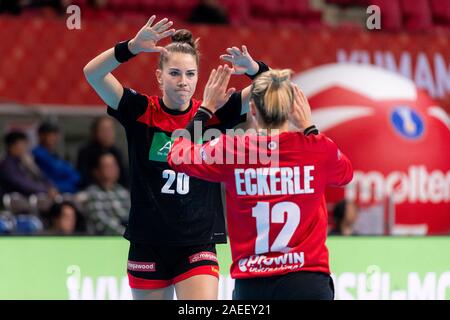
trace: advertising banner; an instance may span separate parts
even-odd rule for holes
[[[120,237],[4,237],[0,239],[0,300],[18,299],[83,300],[131,299],[131,294],[126,273],[128,242]],[[329,237],[328,242],[332,275],[334,279],[336,299],[365,299],[369,300],[406,299],[450,299],[450,237],[353,237],[349,238]],[[219,299],[230,300],[234,283],[229,274],[231,258],[229,245],[218,245],[218,254],[220,269]]]
[[[418,87],[423,89],[448,112],[450,107],[450,32],[412,33],[403,32],[393,33],[375,32],[360,30],[344,30],[325,28],[316,29],[285,27],[268,28],[224,26],[195,26],[176,23],[176,29],[188,28],[196,38],[200,38],[200,74],[196,97],[201,98],[203,89],[211,69],[224,62],[218,58],[228,47],[246,45],[251,55],[256,59],[264,61],[274,68],[290,68],[297,73],[328,63],[354,63],[375,65],[400,74],[414,81]],[[112,47],[119,41],[132,38],[145,22],[120,20],[98,21],[81,19],[80,29],[68,30],[65,19],[5,18],[0,19],[0,25],[5,43],[14,43],[15,46],[0,46],[0,56],[9,58],[0,60],[0,96],[14,102],[36,104],[103,105],[84,77],[82,68],[98,54]],[[144,53],[117,69],[113,74],[125,85],[148,94],[160,93],[155,75],[158,58],[157,54]],[[249,80],[244,76],[234,76],[230,85],[240,88],[249,84]],[[168,44],[168,40],[162,40],[162,45]]]

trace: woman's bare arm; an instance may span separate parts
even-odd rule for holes
[[[110,48],[93,59],[82,69],[88,82],[107,105],[117,110],[121,98],[123,94],[123,87],[119,81],[110,73],[120,65],[115,56],[114,48]],[[136,55],[141,52],[164,52],[165,48],[156,45],[158,41],[173,34],[175,29],[168,30],[173,23],[166,18],[161,20],[153,26],[151,25],[157,17],[153,15],[148,21],[140,30],[133,39],[128,42],[128,48],[132,54]]]

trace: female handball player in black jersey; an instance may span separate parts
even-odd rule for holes
[[[334,299],[334,291],[328,260],[328,252],[325,244],[327,232],[327,214],[324,196],[325,187],[329,185],[342,186],[351,181],[353,173],[350,161],[339,150],[335,143],[324,135],[318,133],[310,123],[310,108],[305,96],[290,80],[291,70],[271,70],[260,75],[252,84],[250,110],[256,129],[253,134],[237,135],[223,135],[205,144],[194,144],[189,138],[180,138],[175,141],[168,158],[170,166],[179,172],[210,181],[225,183],[227,206],[227,223],[232,256],[231,276],[236,279],[233,299]],[[218,72],[213,71],[206,86],[202,107],[193,118],[205,125],[212,114],[217,113],[227,92],[228,78],[217,76]],[[306,129],[304,133],[288,131],[288,120],[295,120],[297,127]],[[270,161],[264,163],[260,160],[263,155],[270,155]],[[192,121],[186,128],[191,135]],[[258,159],[248,160],[256,154]],[[196,160],[190,158],[197,156]]]
[[[174,288],[178,299],[216,299],[218,292],[218,267],[215,243],[226,243],[226,236],[220,185],[177,173],[168,166],[167,155],[172,143],[171,132],[184,127],[194,117],[202,102],[192,98],[197,84],[199,60],[197,45],[189,31],[171,29],[172,22],[165,18],[154,24],[156,16],[152,16],[132,40],[120,42],[114,47],[98,55],[83,68],[88,81],[103,101],[108,105],[107,112],[119,121],[125,129],[128,145],[131,181],[131,207],[129,221],[124,237],[130,241],[127,272],[134,299],[172,299]],[[156,77],[163,92],[162,97],[141,94],[129,88],[124,88],[111,72],[123,63],[142,52],[155,52],[160,54]],[[245,121],[250,95],[250,86],[240,91],[229,89],[223,97],[224,106],[205,126],[223,131]],[[246,74],[251,78],[268,69],[265,63],[254,61],[243,45],[242,50],[235,47],[229,48],[222,59],[233,63],[233,67],[218,67],[223,74]],[[172,36],[172,43],[164,47],[158,46],[158,40]]]

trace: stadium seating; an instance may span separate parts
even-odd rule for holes
[[[37,216],[33,215],[19,215],[17,216],[16,217],[16,229],[13,231],[18,234],[36,234],[43,231],[43,224],[41,220]]]
[[[11,193],[4,194],[2,199],[3,203],[3,207],[9,212],[16,215],[23,214],[31,214],[32,212],[32,207],[29,202],[27,198],[23,195],[19,193],[15,192]]]
[[[402,27],[402,15],[401,8],[399,0],[370,0],[369,3],[371,5],[377,5],[382,13],[381,24],[383,31],[400,31]]]
[[[231,25],[237,26],[238,25],[242,25],[244,21],[249,21],[250,17],[249,6],[245,1],[237,0],[223,0],[222,3],[224,7],[224,8],[227,12],[229,20]]]
[[[428,0],[415,0],[413,5],[411,5],[411,1],[405,0],[401,0],[401,7],[403,14],[403,19],[404,25],[408,30],[413,31],[417,31],[428,30],[432,28],[433,24],[431,11],[430,6]]]
[[[12,234],[16,229],[16,222],[17,224],[15,217],[10,213],[6,211],[0,213],[0,235],[8,234]]]
[[[49,227],[50,223],[48,215],[48,211],[55,202],[69,201],[79,208],[79,212],[83,218],[87,218],[83,210],[87,198],[85,192],[80,192],[76,194],[65,193],[56,197],[55,199],[51,199],[47,194],[33,194],[28,197],[18,193],[8,193],[3,195],[1,208],[3,208],[0,212],[0,234],[34,234],[43,232],[45,228]]]
[[[369,0],[326,0],[326,3],[329,4],[336,5],[343,8],[357,6],[366,6],[369,4]]]
[[[449,27],[450,25],[450,0],[429,0],[431,12],[432,13],[433,21],[437,26],[444,26]]]
[[[327,5],[328,4],[337,5],[341,7],[345,7],[354,5],[355,0],[326,0]]]
[[[29,198],[29,202],[32,208],[33,213],[41,215],[45,214],[50,208],[53,204],[53,200],[46,194],[40,194],[36,195],[31,195]]]
[[[335,5],[344,9],[354,7],[365,7],[369,5],[376,5],[380,7],[382,14],[382,23],[384,31],[398,31],[405,29],[412,32],[419,31],[428,31],[436,27],[444,27],[448,28],[450,25],[450,0],[417,0],[413,1],[409,0],[326,0],[327,5]]]
[[[308,0],[280,0],[279,3],[279,13],[280,17],[278,20],[278,24],[284,24],[288,23],[302,25],[300,24],[311,26],[321,25],[321,21],[322,13],[319,11],[311,9],[310,5]]]
[[[265,1],[257,0],[251,0],[249,3],[250,25],[262,25],[273,24],[295,26],[300,26],[304,25],[313,26],[321,25],[322,12],[312,9],[308,0],[269,0]]]
[[[322,26],[323,9],[319,11],[312,8],[309,0],[218,0],[227,12],[231,25],[235,26],[244,25],[259,27],[279,25],[290,26],[306,26],[311,27]],[[359,7],[363,8],[373,4],[379,6],[382,12],[382,23],[384,31],[399,31],[405,28],[410,31],[427,31],[436,26],[445,27],[450,27],[450,0],[325,0],[326,5],[334,5],[343,9]],[[145,21],[150,15],[155,14],[159,17],[167,17],[176,22],[182,22],[187,20],[194,7],[198,4],[200,0],[109,0],[103,9],[95,9],[88,6],[86,0],[74,0],[73,4],[80,5],[84,19],[97,20],[105,20],[112,19]],[[25,15],[36,16],[37,13],[31,10],[25,11]]]

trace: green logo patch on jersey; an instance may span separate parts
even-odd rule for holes
[[[149,160],[164,162],[167,162],[167,157],[173,143],[173,139],[162,132],[155,132],[154,134],[149,153]]]

